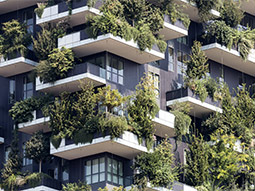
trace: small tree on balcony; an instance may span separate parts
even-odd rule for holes
[[[48,136],[44,135],[43,132],[39,131],[41,132],[37,132],[26,142],[25,153],[26,158],[32,159],[33,160],[39,164],[39,173],[41,173],[42,163],[48,156],[49,158],[50,150],[50,144]]]
[[[3,23],[3,25],[1,29],[2,34],[0,36],[0,55],[4,57],[6,59],[9,57],[15,57],[17,53],[20,53],[24,57],[28,49],[26,48],[30,45],[31,41],[31,34],[29,34],[27,30],[27,25],[23,24],[16,20],[11,20],[11,21]]]

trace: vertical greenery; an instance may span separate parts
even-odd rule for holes
[[[63,185],[63,187],[62,191],[91,191],[91,189],[90,185],[87,184],[80,181],[77,183],[68,183],[65,185]]]
[[[25,56],[28,50],[27,48],[31,42],[31,34],[28,33],[26,24],[23,24],[16,20],[12,20],[2,24],[0,39],[0,55],[1,55],[6,59],[9,57],[15,57],[17,53],[19,53],[23,56]]]

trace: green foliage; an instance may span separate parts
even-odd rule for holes
[[[28,50],[27,48],[31,42],[31,35],[27,32],[27,28],[26,24],[19,23],[17,20],[12,20],[2,24],[0,39],[0,55],[2,55],[6,60],[9,56],[11,58],[16,57],[16,54],[19,53],[23,56],[25,56]]]
[[[9,113],[13,120],[17,123],[22,123],[30,121],[32,121],[34,117],[32,113],[32,112],[36,110],[41,109],[44,111],[47,109],[47,105],[51,102],[52,98],[52,96],[45,94],[47,95],[42,96],[34,97],[29,98],[15,103],[9,111]]]
[[[48,59],[48,55],[50,55],[54,48],[57,48],[57,44],[58,38],[59,38],[65,35],[66,29],[68,28],[68,24],[64,21],[63,22],[59,22],[56,24],[48,24],[43,26],[41,31],[37,33],[37,37],[36,38],[32,37],[33,41],[33,46],[35,53],[39,60],[46,60]]]
[[[97,1],[98,0],[88,0],[87,2],[87,6],[90,7],[94,7]]]
[[[190,116],[189,115],[191,108],[191,106],[187,103],[178,103],[178,102],[171,106],[171,113],[174,114],[175,118],[174,127],[175,125],[175,131],[176,139],[177,141],[181,141],[182,136],[187,134],[188,133],[190,128],[191,122],[192,121]]]
[[[68,183],[65,185],[63,185],[63,187],[62,191],[91,191],[91,189],[90,185],[87,184],[80,181],[77,183]]]
[[[150,153],[141,153],[143,154],[137,156],[136,158],[133,166],[134,170],[136,170],[140,172],[134,176],[135,180],[135,184],[138,184],[144,190],[146,187],[148,182],[149,182],[155,187],[169,187],[171,188],[172,183],[177,180],[178,174],[177,170],[174,166],[173,168],[174,160],[174,156],[172,152],[172,146],[170,142],[166,139],[163,142],[155,148],[154,152]]]
[[[222,19],[228,26],[232,27],[236,27],[242,21],[243,17],[244,17],[243,12],[240,8],[240,3],[237,2],[233,0],[226,0],[222,2],[224,3],[223,4],[220,9],[220,13],[221,15],[220,19]]]
[[[148,148],[151,148],[153,144],[153,140],[154,128],[152,120],[154,119],[156,115],[159,111],[159,107],[157,103],[157,99],[156,98],[157,94],[154,90],[156,89],[152,80],[149,76],[146,76],[141,79],[141,82],[137,85],[135,94],[132,99],[131,99],[128,107],[129,123],[134,129],[134,133],[137,134],[140,142],[142,141],[142,138],[145,138],[146,143]]]
[[[48,55],[48,59],[46,60],[40,61],[37,67],[36,68],[37,75],[38,75],[41,81],[48,82],[53,82],[59,79],[62,79],[66,77],[69,70],[71,70],[75,65],[74,58],[74,54],[72,50],[71,49],[67,49],[63,47],[63,48],[60,49],[56,48],[51,51],[51,54]]]
[[[40,19],[41,18],[45,8],[46,8],[47,4],[43,3],[38,3],[38,9],[37,7],[34,11],[37,15]]]
[[[30,174],[29,174],[25,176],[24,177],[25,182],[31,187],[33,188],[39,185],[42,181],[42,180],[48,178],[48,179],[52,178],[48,175],[43,173],[32,173]]]
[[[255,29],[251,30],[252,29],[243,30],[239,30],[232,28],[229,26],[223,21],[215,21],[208,25],[207,28],[207,32],[204,36],[209,39],[216,38],[217,42],[227,47],[229,50],[234,47],[237,47],[237,51],[239,52],[241,57],[245,60],[247,59],[251,49],[253,47],[255,40]]]
[[[188,79],[197,79],[199,80],[206,77],[206,73],[210,72],[209,71],[209,67],[208,62],[207,64],[208,59],[204,52],[204,51],[201,50],[201,43],[197,41],[194,41],[194,45],[192,47],[192,52],[190,56],[190,60],[189,60],[185,63],[187,66],[186,75]]]
[[[190,80],[187,82],[185,82],[185,86],[189,87],[194,93],[194,94],[198,95],[200,100],[202,101],[200,102],[204,102],[208,95],[207,89],[206,88],[206,84],[207,80],[205,79],[193,79],[195,80]]]
[[[44,132],[37,132],[26,142],[25,153],[26,158],[32,159],[33,160],[38,163],[39,163],[39,173],[41,173],[41,169],[42,161],[49,157],[50,153],[50,144],[48,136],[46,136],[42,133]]]

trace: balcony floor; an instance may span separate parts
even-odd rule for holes
[[[170,40],[178,38],[185,36],[189,35],[188,34],[188,30],[183,29],[172,24],[165,22],[164,23],[164,28],[162,29],[161,30],[159,34],[164,35],[164,39],[166,40]]]
[[[49,132],[51,131],[49,127],[48,128],[48,123],[50,119],[51,118],[47,117],[45,118],[41,118],[34,120],[30,122],[22,123],[18,124],[19,131],[22,132],[29,134],[32,134],[38,131],[43,131],[44,133]]]

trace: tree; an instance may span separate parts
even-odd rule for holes
[[[177,180],[178,174],[176,167],[173,167],[174,161],[174,155],[172,152],[172,146],[170,142],[166,139],[163,142],[155,148],[154,152],[142,153],[143,154],[137,156],[134,163],[133,168],[135,170],[139,172],[139,173],[134,175],[135,183],[139,186],[141,186],[143,190],[146,188],[148,182],[149,182],[153,185],[151,186],[159,187],[157,186],[164,187],[171,187],[172,183]]]
[[[39,173],[41,173],[42,161],[49,157],[50,145],[49,138],[43,134],[44,133],[40,131],[38,132],[37,132],[31,137],[29,141],[26,142],[25,153],[26,158],[32,159],[33,160],[39,164]]]
[[[90,185],[87,184],[80,181],[77,183],[68,183],[65,185],[63,185],[63,187],[62,191],[91,191],[91,189]]]
[[[141,142],[142,137],[144,137],[148,148],[151,148],[153,143],[154,128],[152,120],[154,119],[156,115],[159,111],[159,107],[157,103],[157,92],[155,92],[155,87],[153,81],[149,76],[146,76],[142,78],[140,83],[136,86],[136,91],[133,97],[131,98],[127,109],[129,117],[128,120],[129,124],[134,128],[135,135],[136,133]]]
[[[19,53],[24,57],[27,52],[27,48],[31,42],[31,34],[28,33],[26,24],[21,23],[16,20],[11,20],[11,21],[3,23],[2,29],[2,33],[0,36],[0,55],[1,55],[6,59],[9,57],[16,57],[16,54]]]

